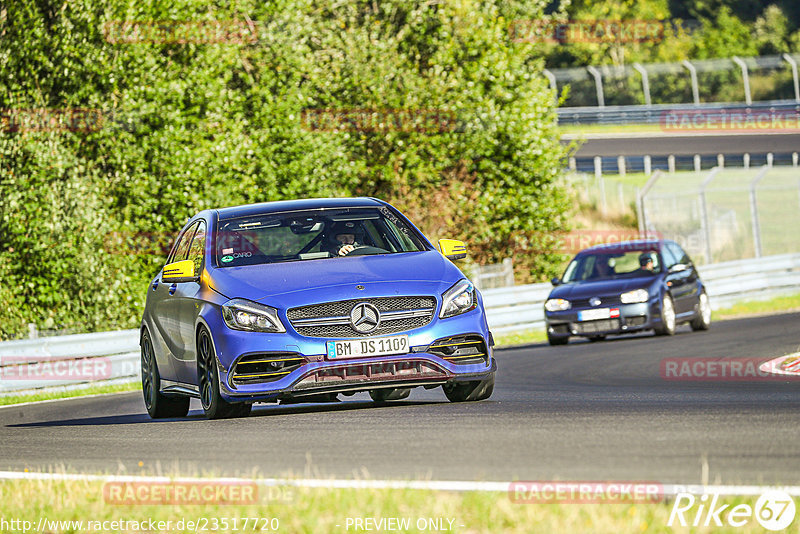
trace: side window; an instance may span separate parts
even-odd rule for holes
[[[691,263],[691,261],[688,256],[685,252],[680,246],[675,243],[668,243],[667,245],[670,249],[676,258],[678,263],[686,264],[687,265]]]
[[[181,235],[173,253],[169,258],[167,263],[171,263],[184,260],[187,258],[188,251],[191,243],[192,237],[197,226],[197,223],[196,223],[190,227]]]
[[[679,261],[675,258],[669,246],[668,242],[664,247],[662,247],[661,253],[663,257],[665,269],[669,269]]]
[[[206,225],[205,221],[200,221],[189,248],[188,255],[188,259],[193,261],[194,265],[194,270],[195,276],[199,276],[201,270],[202,272],[205,247],[206,229]]]

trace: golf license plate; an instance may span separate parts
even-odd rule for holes
[[[599,320],[619,317],[619,308],[600,308],[581,311],[578,312],[578,321],[586,321]]]
[[[403,354],[408,353],[409,349],[408,335],[386,337],[349,340],[326,341],[327,355],[328,359],[340,359]]]

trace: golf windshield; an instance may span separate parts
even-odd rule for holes
[[[621,278],[626,277],[653,276],[661,271],[661,263],[659,254],[655,250],[641,249],[639,250],[627,250],[619,252],[604,252],[580,254],[569,263],[562,280],[566,283]]]
[[[402,218],[387,208],[364,208],[342,209],[333,209],[271,213],[220,221],[215,240],[216,262],[218,266],[225,267],[283,262],[339,258],[364,255],[392,254],[428,250],[423,240]]]

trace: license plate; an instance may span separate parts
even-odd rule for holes
[[[619,308],[600,308],[598,309],[586,310],[578,312],[578,321],[584,321],[599,320],[619,317]]]
[[[328,359],[336,359],[353,358],[402,354],[408,353],[409,348],[408,337],[407,335],[387,337],[350,340],[327,341],[326,345]]]

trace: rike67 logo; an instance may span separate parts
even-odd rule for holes
[[[733,527],[742,527],[749,524],[754,519],[764,528],[770,531],[778,531],[786,529],[794,521],[796,508],[793,498],[786,492],[779,490],[770,490],[761,495],[753,507],[747,504],[732,505],[719,503],[719,494],[703,494],[699,498],[689,493],[678,493],[668,520],[667,526],[720,527],[727,525]]]

